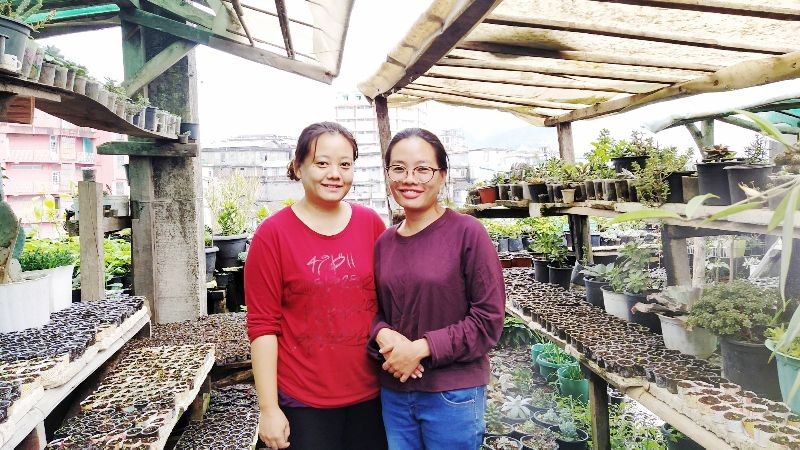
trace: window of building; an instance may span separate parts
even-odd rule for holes
[[[51,180],[52,184],[56,185],[60,184],[60,171],[53,171],[51,174]]]
[[[49,142],[50,156],[51,160],[57,160],[59,159],[58,148],[58,140],[57,136],[53,135],[49,135]]]
[[[115,190],[114,195],[125,195],[125,183],[121,181],[116,181],[115,184]]]

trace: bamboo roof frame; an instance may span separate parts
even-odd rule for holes
[[[800,29],[800,3],[788,0],[435,0],[372,77],[358,85],[367,98],[386,97],[389,106],[408,105],[428,100],[507,111],[537,126],[549,126],[626,111],[647,104],[700,93],[732,90],[800,77],[800,45],[794,37]]]

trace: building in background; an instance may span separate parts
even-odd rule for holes
[[[91,168],[96,169],[96,180],[104,185],[104,191],[111,195],[129,195],[129,190],[125,169],[127,156],[97,155],[97,146],[109,141],[124,140],[126,136],[73,125],[65,121],[36,110],[33,125],[0,123],[0,162],[5,170],[4,191],[5,199],[21,219],[25,228],[29,229],[35,224],[41,236],[53,236],[57,234],[55,223],[37,218],[36,210],[47,196],[53,196],[57,208],[61,213],[72,204],[73,196],[77,194],[77,184],[82,178],[82,169]]]

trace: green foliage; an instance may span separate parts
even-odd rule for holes
[[[123,97],[123,98],[127,98],[125,90],[117,81],[110,77],[106,77],[103,87],[108,91]]]
[[[105,274],[106,280],[115,277],[128,275],[132,271],[131,245],[128,241],[120,239],[104,239],[104,252]]]
[[[40,11],[43,5],[43,0],[37,0],[33,2],[30,0],[21,0],[17,6],[15,6],[13,0],[0,0],[0,15],[8,17],[25,23],[29,18]],[[41,21],[29,24],[34,30],[38,30],[45,26],[46,23],[52,20],[55,15],[55,10],[53,10]]]
[[[581,274],[591,278],[595,281],[607,281],[610,277],[615,266],[614,262],[607,265],[603,264],[596,264],[592,266],[585,266],[583,270],[581,270]]]
[[[500,171],[495,173],[494,174],[490,180],[492,185],[496,185],[509,183],[508,182],[508,174],[504,172]]]
[[[571,365],[564,368],[561,372],[562,377],[571,380],[582,380],[585,378],[578,365]]]
[[[716,161],[716,162],[730,160],[735,157],[735,151],[730,150],[728,146],[720,144],[716,144],[716,145],[704,147],[701,151],[703,155],[703,161],[709,162]]]
[[[268,208],[264,205],[259,208],[256,212],[255,217],[256,217],[256,221],[259,223],[263,222],[270,214],[270,212]]]
[[[543,350],[540,356],[543,360],[551,363],[557,365],[570,365],[577,364],[577,360],[568,354],[563,350],[556,346],[555,347]]]
[[[204,246],[207,248],[213,247],[213,243],[211,230],[207,227],[206,226],[206,230],[204,232]]]
[[[68,241],[64,241],[44,239],[27,239],[24,244],[23,250],[18,259],[23,271],[50,269],[63,266],[67,266],[75,263],[80,255],[71,247]]]
[[[517,318],[507,314],[505,317],[503,331],[497,346],[503,348],[507,348],[530,345],[533,340],[533,332],[524,322]]]
[[[779,351],[795,358],[800,358],[800,337],[795,337],[789,342],[783,345],[780,345],[775,349]],[[767,338],[768,338],[777,344],[786,338],[786,328],[781,324],[780,326],[769,328],[765,334]]]
[[[690,159],[690,154],[680,154],[676,147],[662,147],[655,144],[649,147],[648,162],[643,168],[638,163],[634,163],[634,184],[637,190],[637,194],[640,202],[647,205],[660,205],[666,202],[669,191],[668,178],[672,173],[684,170]]]
[[[258,179],[248,179],[235,172],[225,180],[218,183],[211,183],[208,189],[207,196],[208,205],[216,221],[212,227],[213,233],[228,236],[242,234],[247,231],[253,216],[251,212],[259,185]]]
[[[751,342],[762,342],[764,338],[764,333],[780,303],[780,292],[776,289],[767,289],[758,287],[744,280],[737,280],[730,283],[719,283],[705,289],[700,298],[694,305],[689,315],[688,325],[702,327],[719,336],[729,338]]]
[[[638,294],[643,292],[653,287],[654,281],[649,277],[648,266],[652,255],[651,250],[635,242],[627,242],[620,250],[620,254],[614,267],[606,270],[606,277],[612,289],[616,292],[622,292],[626,291],[631,293]]]
[[[767,164],[769,157],[769,149],[766,138],[758,133],[754,138],[754,139],[744,150],[746,162],[748,164]]]

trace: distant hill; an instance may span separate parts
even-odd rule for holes
[[[542,127],[528,126],[505,131],[499,132],[484,136],[469,130],[465,130],[465,137],[467,148],[473,149],[476,148],[489,147],[515,149],[522,147],[526,147],[534,149],[544,146],[549,146],[552,148],[558,148],[556,130],[555,128],[548,128]]]

